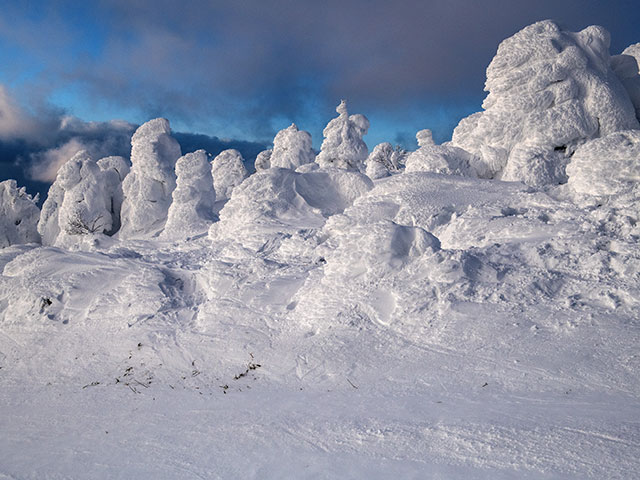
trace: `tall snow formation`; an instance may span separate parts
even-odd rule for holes
[[[164,227],[171,202],[171,195],[176,185],[174,172],[176,160],[181,156],[181,150],[177,141],[171,135],[169,120],[162,118],[157,118],[147,122],[138,128],[132,137],[131,170],[125,179],[122,186],[124,197],[121,213],[122,226],[119,232],[119,238],[143,238],[155,235]]]
[[[169,209],[167,221],[161,236],[175,238],[182,238],[206,231],[215,218],[214,210],[215,194],[211,172],[211,167],[205,150],[199,150],[192,153],[188,153],[180,158],[176,163],[177,186],[172,195],[173,200]]]
[[[254,166],[257,172],[262,171],[268,169],[271,165],[270,161],[273,151],[272,149],[268,149],[259,153],[255,159]]]
[[[628,47],[619,55],[612,56],[611,61],[611,66],[625,88],[634,106],[636,113],[636,117],[640,122],[640,74],[639,70],[640,60],[640,42]]]
[[[120,229],[121,223],[121,210],[124,197],[122,189],[122,183],[124,179],[128,174],[130,170],[130,165],[122,156],[110,156],[99,159],[97,163],[104,175],[104,187],[107,194],[110,199],[110,210],[112,218],[112,228],[106,233],[111,236]]]
[[[474,167],[474,156],[462,149],[451,145],[436,145],[432,137],[432,132],[428,128],[417,132],[416,137],[419,146],[418,150],[410,153],[406,159],[406,172],[415,172],[419,171],[426,172],[473,177],[478,177],[477,173]]]
[[[573,156],[571,162],[567,167],[568,183],[573,190],[579,193],[597,196],[609,196],[629,192],[640,185],[640,130],[630,130],[611,134],[605,137],[592,140],[579,147]]]
[[[366,175],[373,180],[386,177],[393,173],[397,173],[400,169],[404,152],[399,149],[394,149],[390,143],[384,142],[374,147],[374,149],[368,157],[366,163]]]
[[[211,171],[216,198],[218,201],[229,199],[234,188],[242,183],[249,174],[244,165],[243,158],[239,151],[233,149],[229,149],[221,152],[212,162]]]
[[[16,180],[5,180],[0,183],[0,249],[15,244],[35,243],[40,242],[40,236],[37,230],[37,225],[40,213],[40,209],[36,205],[37,199],[26,193],[25,187],[18,188]]]
[[[82,150],[66,162],[59,170],[55,181],[50,188],[47,199],[44,203],[37,228],[42,237],[42,244],[47,245],[53,245],[66,246],[74,243],[78,236],[90,234],[109,232],[112,228],[111,198],[108,192],[108,186],[103,172],[86,150]]]
[[[312,149],[312,139],[310,134],[305,131],[300,131],[296,125],[292,124],[287,128],[279,131],[276,135],[273,142],[274,147],[270,156],[270,167],[274,167],[294,169],[305,164],[312,163],[315,159],[315,154]]]
[[[554,22],[547,20],[530,25],[501,43],[495,56],[488,68],[485,90],[489,92],[483,103],[483,111],[463,119],[454,131],[452,144],[475,155],[474,166],[482,177],[524,182],[536,186],[561,183],[566,180],[564,167],[576,148],[587,140],[610,134],[617,131],[640,128],[627,92],[610,66],[609,33],[601,27],[591,26],[577,33],[561,31]]]
[[[321,146],[321,150],[315,161],[322,167],[334,166],[340,168],[364,171],[364,163],[368,155],[368,149],[362,138],[367,132],[369,127],[369,120],[363,115],[359,114],[349,115],[347,109],[346,103],[343,99],[336,109],[339,116],[331,120],[323,131],[324,140]]]

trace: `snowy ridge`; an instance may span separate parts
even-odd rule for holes
[[[369,154],[362,138],[369,125],[364,115],[349,115],[343,101],[327,126],[321,152],[314,158],[309,134],[292,125],[277,134],[273,149],[261,153],[250,176],[238,152],[228,149],[213,160],[202,150],[182,156],[165,119],[151,120],[133,135],[131,166],[119,156],[95,161],[83,152],[63,166],[40,215],[41,246],[35,229],[38,213],[33,200],[12,181],[0,183],[1,230],[7,238],[0,253],[0,476],[23,478],[354,478],[628,479],[640,475],[640,320],[639,127],[635,114],[629,69],[616,68],[629,59],[608,58],[608,33],[596,26],[572,34],[547,21],[532,25],[502,43],[488,70],[485,110],[461,121],[450,144],[434,145],[429,129],[418,132],[419,150],[406,154],[384,142]],[[96,228],[74,230],[78,218]]]

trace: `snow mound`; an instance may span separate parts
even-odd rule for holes
[[[431,130],[426,129],[417,132],[416,136],[419,147],[416,151],[409,154],[406,159],[406,172],[430,172],[443,174],[476,177],[477,173],[472,166],[475,162],[474,156],[462,149],[454,146],[446,145],[437,145],[433,142]]]
[[[40,214],[40,209],[36,206],[37,199],[26,193],[25,187],[18,188],[16,180],[7,180],[0,183],[0,248],[4,248],[12,245],[40,242],[40,236],[37,230],[37,225]]]
[[[588,142],[578,148],[566,170],[569,177],[568,183],[571,188],[578,193],[597,196],[609,196],[629,192],[638,187],[640,180],[640,130],[631,130],[614,133]]]
[[[38,226],[38,231],[42,237],[43,245],[71,246],[78,243],[83,236],[108,232],[112,229],[113,221],[111,208],[112,198],[108,190],[110,185],[105,178],[105,174],[87,151],[82,150],[66,162],[59,170],[55,181],[49,189],[48,196],[43,206]]]
[[[103,172],[104,186],[107,195],[110,199],[110,210],[112,218],[112,228],[106,233],[111,236],[120,229],[121,223],[121,210],[124,197],[122,189],[122,183],[124,179],[128,174],[130,170],[130,165],[123,157],[117,156],[110,156],[99,159],[97,163]]]
[[[254,162],[254,166],[257,171],[262,171],[268,169],[271,165],[270,161],[273,151],[272,149],[268,149],[259,153],[256,158]]]
[[[401,166],[404,162],[405,152],[399,148],[394,149],[390,143],[385,142],[375,146],[367,159],[366,164],[366,174],[373,180],[387,177],[393,173],[397,173],[401,170]]]
[[[219,201],[229,199],[235,187],[241,184],[249,174],[244,165],[243,158],[239,151],[233,149],[229,149],[221,152],[212,162],[211,171],[216,198]]]
[[[231,240],[239,242],[245,247],[255,252],[267,248],[275,248],[282,238],[294,234],[307,235],[311,229],[322,228],[327,217],[341,212],[355,201],[358,197],[373,187],[371,180],[363,174],[334,168],[317,169],[304,173],[296,172],[289,169],[271,168],[251,176],[234,190],[233,196],[220,212],[220,221],[212,225],[209,234],[213,241]]]
[[[162,118],[158,118],[149,121],[138,128],[132,137],[131,170],[124,180],[122,187],[124,196],[121,214],[122,225],[118,235],[121,239],[132,238],[142,238],[154,236],[162,229],[166,221],[172,193],[176,185],[174,169],[176,160],[182,155],[178,142],[171,135],[169,120]]]
[[[611,61],[611,66],[625,88],[635,108],[636,114],[636,118],[640,121],[640,74],[639,70],[640,60],[640,42],[626,48],[621,55],[612,56]]]
[[[364,171],[364,163],[367,158],[368,150],[366,145],[362,138],[367,133],[369,126],[368,118],[360,114],[349,115],[344,99],[336,109],[339,116],[331,120],[323,131],[324,140],[321,146],[321,150],[315,161],[322,167],[333,167]]]
[[[173,200],[168,212],[168,216],[162,236],[166,238],[185,238],[206,231],[215,218],[214,210],[215,194],[211,172],[211,166],[208,160],[207,154],[203,149],[187,154],[178,159],[176,163],[177,186],[172,195]]]
[[[304,164],[312,163],[315,158],[315,154],[312,149],[312,139],[309,133],[305,131],[300,131],[294,123],[291,126],[278,132],[273,141],[273,149],[269,161],[270,167],[274,167],[295,169]]]
[[[583,141],[620,131],[640,128],[627,93],[610,66],[609,45],[609,33],[601,27],[591,26],[577,33],[561,31],[555,23],[547,20],[530,25],[501,43],[495,56],[488,68],[485,90],[489,92],[483,104],[484,111],[472,115],[462,120],[454,131],[452,143],[477,156],[479,160],[475,168],[482,177],[525,182],[537,186],[553,183],[562,183],[565,179],[563,171],[568,158]]]

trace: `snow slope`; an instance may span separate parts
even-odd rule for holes
[[[152,208],[154,222],[140,239],[111,237],[97,233],[81,235],[70,250],[34,244],[8,246],[0,252],[0,478],[154,478],[250,478],[629,479],[640,476],[640,274],[637,128],[581,140],[574,152],[562,152],[568,183],[547,185],[478,178],[453,164],[472,166],[477,151],[458,156],[459,146],[422,145],[413,159],[425,168],[389,169],[390,146],[373,151],[385,174],[373,180],[358,171],[365,156],[357,147],[362,131],[345,110],[333,122],[350,135],[329,134],[327,138],[346,140],[323,156],[348,147],[348,157],[291,168],[267,167],[239,182],[228,182],[230,199],[219,202],[219,220],[191,232],[181,221],[193,214],[216,180],[236,179],[231,151],[214,166],[212,182],[198,182],[190,172],[210,170],[203,151],[178,160],[178,180],[168,212],[169,235],[151,236],[165,210]],[[157,121],[163,143],[169,124]],[[155,162],[152,143],[140,143]],[[447,163],[439,174],[436,160]]]

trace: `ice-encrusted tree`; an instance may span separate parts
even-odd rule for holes
[[[15,244],[35,243],[40,242],[40,236],[37,230],[37,225],[40,213],[40,210],[37,205],[37,195],[35,198],[27,193],[25,187],[18,188],[16,180],[11,179],[0,182],[0,249]]]
[[[218,156],[214,158],[211,167],[211,171],[216,198],[218,201],[229,199],[234,188],[242,183],[248,175],[248,171],[245,169],[243,158],[239,151],[232,149],[222,151]]]
[[[292,124],[287,128],[279,131],[276,135],[274,139],[272,152],[270,156],[270,167],[274,167],[295,169],[304,164],[312,163],[315,158],[315,154],[312,149],[312,139],[310,134],[305,131],[300,131],[296,125]]]
[[[215,218],[214,205],[216,199],[208,156],[205,150],[185,154],[177,160],[175,169],[177,178],[176,183],[177,185],[172,195],[172,202],[168,212],[167,222],[161,235],[166,238],[185,238],[194,234],[206,231]]]
[[[50,188],[40,216],[38,227],[44,245],[59,245],[64,246],[74,242],[78,235],[109,232],[112,228],[111,201],[110,195],[107,193],[104,173],[86,150],[82,150],[76,154],[59,169],[56,179]]]
[[[110,210],[112,218],[112,225],[111,230],[105,233],[112,235],[120,229],[121,221],[121,210],[123,199],[122,183],[124,179],[130,171],[130,166],[124,158],[120,156],[111,156],[100,159],[97,163],[103,173],[105,191],[110,200]]]
[[[477,173],[473,167],[473,156],[464,150],[460,148],[450,145],[436,145],[433,139],[432,131],[428,129],[417,131],[416,137],[419,147],[416,151],[409,153],[406,158],[406,172],[415,172],[419,171],[461,176],[476,177]]]
[[[625,88],[634,106],[636,113],[636,117],[640,122],[640,74],[639,70],[640,60],[640,42],[628,47],[619,55],[612,56],[611,61],[611,66]]]
[[[155,235],[164,227],[171,202],[171,195],[175,187],[175,163],[181,155],[181,150],[179,144],[171,135],[169,121],[164,118],[157,118],[147,122],[138,128],[132,137],[131,170],[124,180],[122,186],[124,197],[121,213],[121,220],[122,224],[118,236],[122,238],[149,237]]]
[[[331,120],[323,131],[324,138],[320,151],[315,160],[321,167],[334,167],[364,171],[364,163],[368,155],[368,149],[362,138],[367,132],[369,127],[369,120],[363,115],[359,114],[349,115],[345,101],[343,99],[336,109],[339,116]]]
[[[402,166],[406,152],[398,147],[394,149],[390,143],[386,142],[374,146],[374,149],[368,157],[366,163],[366,175],[373,180],[386,177],[394,173],[399,172]]]
[[[639,128],[634,108],[625,89],[610,66],[609,33],[601,27],[591,26],[577,33],[561,31],[554,22],[547,20],[530,25],[501,43],[495,56],[487,69],[485,90],[489,92],[483,103],[483,111],[463,119],[454,131],[452,143],[475,155],[476,170],[482,177],[521,181],[535,186],[561,183],[566,179],[564,169],[569,158],[578,146],[587,140],[623,130]]]
[[[257,172],[265,170],[271,167],[270,161],[273,151],[272,149],[268,149],[259,153],[255,159],[254,166]]]

